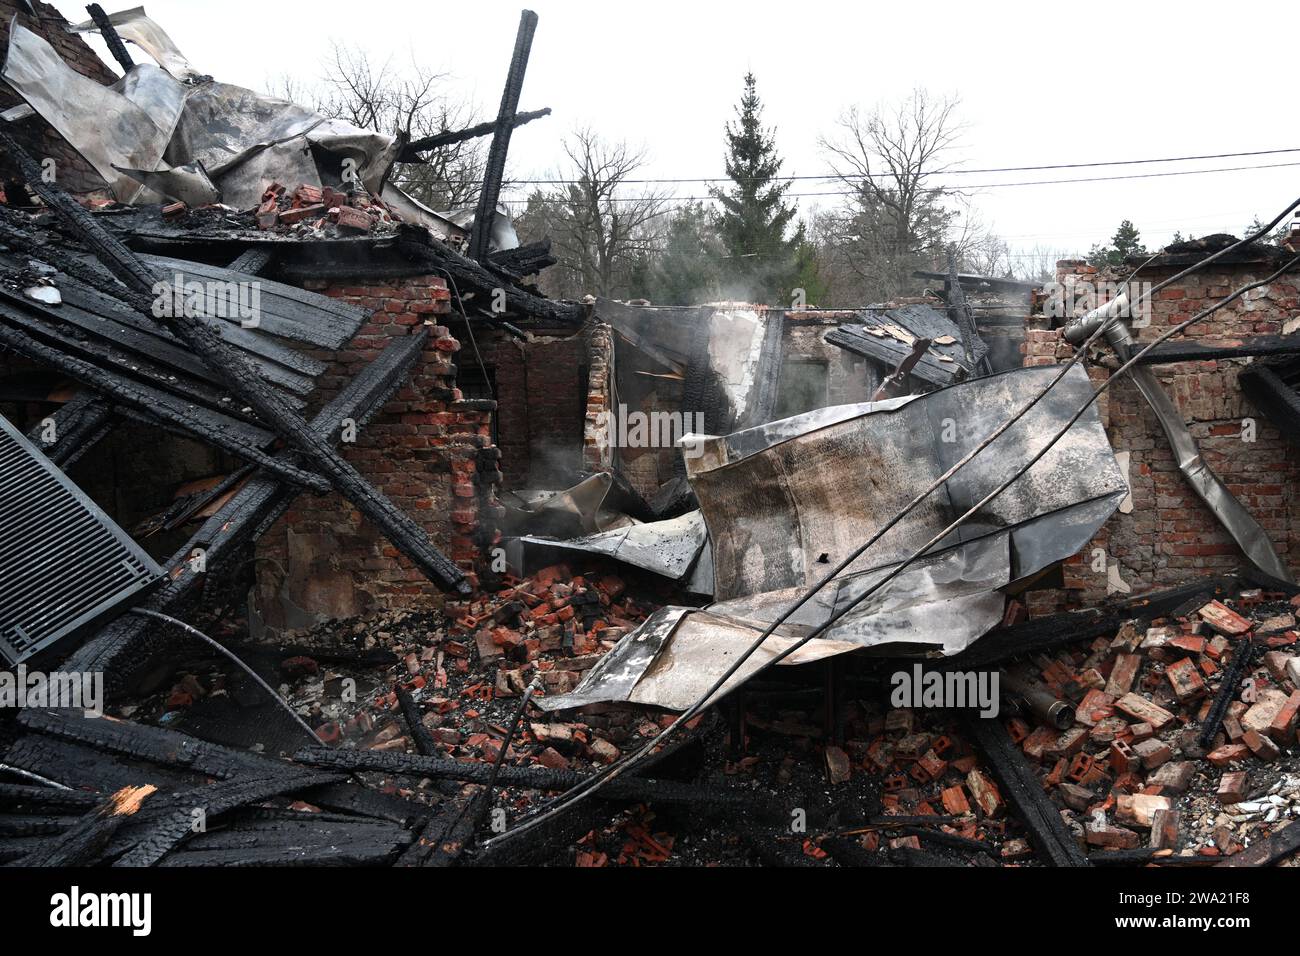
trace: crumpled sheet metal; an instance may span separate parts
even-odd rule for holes
[[[915,397],[816,412],[730,436],[706,439],[706,454],[691,462],[691,479],[710,531],[718,602],[701,613],[682,608],[640,680],[606,685],[594,670],[572,694],[548,700],[551,710],[614,699],[678,709],[690,704],[729,667],[731,643],[744,647],[815,582],[1059,373],[1048,367],[1007,372]],[[926,558],[917,562],[783,664],[869,647],[887,647],[894,653],[956,653],[999,623],[1005,602],[998,590],[1078,551],[1116,509],[1129,490],[1095,411],[1089,410],[1041,460]],[[1086,373],[1076,367],[1018,423],[937,491],[766,641],[799,639],[832,616],[1019,468],[1051,438],[1092,392]],[[751,660],[728,686],[735,686],[762,663]],[[638,639],[653,617],[616,647]]]
[[[17,22],[17,16],[10,23],[10,40],[2,77],[43,118],[80,153],[111,187],[117,200],[125,203],[157,201],[157,196],[118,168],[157,170],[184,107],[185,90],[162,70],[150,64],[139,64],[112,87],[106,87],[72,70],[49,43]]]
[[[345,163],[370,192],[379,194],[399,148],[395,138],[326,117],[292,103],[229,84],[215,82],[183,83],[153,64],[136,64],[115,86],[106,88],[71,69],[47,42],[14,21],[3,76],[25,101],[75,147],[112,187],[117,200],[126,203],[157,202],[160,197],[151,189],[144,188],[131,175],[169,171],[179,193],[201,195],[210,183],[219,187],[223,203],[246,210],[257,205],[268,182],[277,181],[289,186],[339,184],[345,180]]]
[[[519,565],[532,566],[539,562],[529,559],[531,554],[545,555],[547,562],[559,551],[607,557],[660,575],[673,581],[682,581],[695,567],[698,559],[707,547],[707,530],[702,516],[698,510],[675,518],[661,521],[629,524],[623,527],[573,539],[559,540],[536,536],[523,536],[514,540],[511,545],[520,549]]]
[[[148,17],[142,6],[110,14],[108,19],[122,39],[138,46],[175,79],[182,81],[199,79],[202,75],[192,67],[165,31]],[[66,28],[72,33],[98,32],[99,28],[92,19]]]
[[[989,435],[1011,411],[1020,408],[1060,372],[1054,367],[1012,371],[953,386],[884,409],[888,403],[874,403],[873,410],[759,447],[776,429],[763,425],[756,434],[704,440],[704,454],[688,463],[690,479],[710,529],[719,599],[809,585],[870,537],[917,494]],[[1057,540],[1079,515],[1094,516],[1090,503],[1102,500],[1116,508],[1128,489],[1095,411],[1091,409],[1038,463],[937,547],[943,549],[1009,529],[1013,579],[1021,578],[1062,557]],[[910,554],[1028,461],[1092,393],[1086,373],[1077,366],[1025,416],[893,529],[847,570],[851,573],[890,566]],[[826,414],[812,413],[812,421],[825,421]],[[799,428],[798,416],[784,427]]]
[[[589,670],[580,685],[570,694],[533,699],[542,710],[555,711],[615,700],[681,711],[692,705],[761,632],[708,610],[669,606],[656,611]],[[763,665],[795,643],[797,638],[780,633],[770,636],[709,702],[714,702],[743,683]],[[822,639],[811,641],[783,660],[781,664],[804,664],[857,649],[856,645]]]
[[[524,529],[538,534],[562,536],[595,534],[625,527],[637,521],[626,512],[634,504],[626,501],[609,472],[599,472],[589,476],[570,488],[557,492],[520,492],[513,495],[522,505],[514,510],[529,522]]]
[[[188,93],[184,110],[166,156],[173,165],[200,161],[222,191],[222,201],[239,209],[257,205],[268,181],[278,181],[290,186],[302,183],[320,185],[322,172],[335,184],[343,179],[343,163],[348,160],[360,181],[371,192],[378,195],[398,150],[395,138],[326,117],[288,101],[260,94],[231,84],[212,82],[197,86]]]

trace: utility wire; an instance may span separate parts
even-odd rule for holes
[[[637,752],[602,771],[534,813],[512,829],[486,842],[485,846],[520,835],[569,808],[639,762],[709,704],[716,693],[784,622],[848,567],[933,492],[990,445],[1048,394],[1116,319],[1118,311],[1113,309],[1045,388],[915,498],[774,621],[747,648],[698,700]],[[1107,388],[1153,348],[1230,303],[1250,290],[1271,281],[1300,261],[1299,256],[1269,278],[1242,288],[1208,309],[1169,330],[1132,357],[1096,389],[1065,426],[1025,465],[1014,475],[896,567],[882,579],[809,634],[758,668],[761,673],[828,629],[845,614],[889,582],[1008,487],[1047,453]],[[1137,305],[1164,288],[1204,268],[1225,255],[1266,235],[1300,203],[1299,198],[1259,231],[1211,255],[1147,290],[1131,304]]]
[[[272,688],[248,665],[226,647],[196,628],[179,619],[163,613],[144,608],[133,608],[127,613],[153,618],[169,624],[204,642],[240,668],[272,698],[316,744],[323,743],[317,735],[273,688]]]
[[[1189,170],[1182,170],[1154,173],[1063,179],[1034,180],[1004,183],[990,183],[958,186],[944,185],[929,188],[924,191],[937,193],[945,190],[956,193],[971,190],[1120,181],[1233,172],[1262,170],[1300,166],[1300,162],[1281,163]],[[645,202],[652,199],[664,202],[684,202],[714,200],[714,195],[652,197],[641,196],[627,197],[606,197],[601,202]],[[782,198],[803,198],[857,196],[861,191],[848,189],[808,192],[785,192]],[[560,196],[531,195],[522,199],[502,201],[527,203],[536,202],[564,205],[571,203],[568,198]],[[502,188],[522,185],[527,181],[517,181]],[[624,180],[623,183],[634,183],[636,180]],[[568,184],[578,185],[576,181]]]
[[[1171,157],[1012,167],[998,167],[943,170],[943,175],[963,175],[1014,172],[1030,172],[1051,170],[1151,164],[1274,155],[1300,152],[1300,148],[1281,149]],[[763,177],[760,181],[792,181],[891,178],[892,173],[832,173]],[[714,176],[710,177],[668,177],[628,179],[623,182],[638,184],[670,184],[744,181],[759,177],[744,177],[740,178]],[[514,180],[515,184],[539,185],[556,184],[580,184],[583,180],[545,178]],[[453,181],[459,184],[470,185],[481,183],[481,179]]]

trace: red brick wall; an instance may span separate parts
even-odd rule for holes
[[[1106,595],[1105,575],[1093,571],[1093,548],[1101,548],[1134,592],[1176,584],[1200,575],[1220,573],[1246,563],[1235,543],[1193,492],[1178,468],[1154,414],[1127,379],[1104,392],[1098,407],[1115,451],[1131,453],[1132,513],[1115,515],[1083,552],[1065,563],[1065,591],[1039,592],[1035,598],[1037,610],[1092,603]],[[1300,454],[1240,392],[1236,378],[1249,359],[1176,363],[1150,367],[1185,418],[1207,464],[1260,523],[1294,573],[1300,573]],[[1300,314],[1300,274],[1270,284],[1186,331],[1186,340],[1227,346],[1249,336],[1280,333],[1283,323]],[[1157,294],[1149,326],[1132,329],[1139,342],[1146,343],[1245,284],[1268,276],[1277,266],[1244,264],[1204,270]],[[1046,365],[1067,359],[1073,350],[1045,320],[1031,320],[1024,347],[1025,365]],[[1095,382],[1104,381],[1117,364],[1108,349],[1089,372]],[[1094,276],[1088,266],[1062,262],[1063,272],[1091,279],[1124,279],[1108,275]],[[1143,273],[1143,279],[1157,285],[1175,270],[1153,268]],[[1244,419],[1255,423],[1255,442],[1242,441]]]
[[[0,0],[0,52],[7,51],[9,40],[9,26],[16,12],[20,24],[48,41],[73,70],[104,85],[115,83],[117,76],[80,36],[67,33],[63,27],[66,22],[55,7],[43,2],[32,3],[40,16],[35,18],[23,12],[14,0]],[[106,188],[106,184],[94,169],[57,133],[37,116],[13,125],[9,132],[39,161],[47,157],[55,158],[59,183],[72,192],[87,192]],[[0,111],[23,102],[7,85],[0,81]],[[15,170],[0,156],[0,175],[12,180]]]
[[[534,335],[525,343],[498,331],[479,338],[479,351],[485,364],[493,370],[496,383],[498,444],[501,450],[503,480],[507,487],[561,488],[570,486],[584,466],[584,428],[592,358],[590,328],[565,336]],[[468,345],[460,361],[469,366],[477,361]]]
[[[390,337],[409,335],[422,324],[430,325],[430,339],[408,382],[359,433],[355,444],[343,444],[344,455],[368,480],[425,528],[434,542],[468,572],[481,573],[486,550],[496,541],[499,510],[495,497],[500,453],[490,441],[491,401],[464,401],[455,387],[455,362],[462,347],[445,326],[434,324],[449,311],[449,295],[442,277],[423,277],[362,286],[340,283],[323,286],[320,291],[372,310],[371,318],[345,350],[317,354],[334,365],[321,384],[321,404],[377,356]],[[441,602],[441,593],[340,495],[301,495],[291,511],[261,539],[255,605],[264,625],[289,630],[309,625],[312,617],[346,617],[383,608],[422,606]]]

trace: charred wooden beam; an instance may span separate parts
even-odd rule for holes
[[[422,161],[421,153],[441,148],[495,133],[498,127],[498,120],[481,123],[461,130],[441,133],[411,141],[401,150],[397,161],[414,163]],[[517,112],[510,121],[512,130],[551,114],[550,107],[534,111]]]
[[[1037,776],[998,719],[973,718],[966,721],[970,737],[980,751],[1007,801],[1024,823],[1032,844],[1044,861],[1054,866],[1089,866],[1087,859],[1062,821],[1059,810],[1045,794]]]
[[[1259,408],[1291,443],[1300,443],[1300,395],[1293,384],[1296,370],[1293,362],[1277,366],[1257,362],[1241,372],[1238,378],[1242,391],[1251,402]]]
[[[467,787],[441,804],[425,824],[419,836],[402,855],[397,862],[398,866],[421,866],[444,867],[455,864],[472,835],[483,792],[480,788]]]
[[[395,690],[403,715],[411,734],[412,739],[419,754],[423,756],[434,756],[439,752],[436,744],[422,720],[417,704],[409,692],[399,684]]]
[[[257,473],[170,558],[171,578],[141,606],[165,613],[178,613],[201,591],[208,572],[222,564],[285,512],[299,492],[296,487],[278,480],[273,474]],[[327,440],[337,441],[346,418],[363,428],[407,378],[429,335],[423,328],[414,335],[391,341],[381,354],[348,384],[313,420],[312,426]],[[137,674],[143,673],[153,658],[140,644],[157,629],[147,617],[124,614],[72,656],[78,668],[104,673],[110,693],[125,688]],[[292,451],[279,453],[282,460],[293,461]],[[158,641],[160,651],[171,645]]]
[[[467,309],[488,313],[499,290],[507,312],[529,318],[553,322],[560,325],[577,325],[586,319],[586,309],[578,303],[558,302],[521,289],[497,275],[481,264],[457,252],[450,247],[425,235],[418,240],[409,237],[400,243],[402,251],[414,261],[421,264],[422,271],[449,275],[454,287],[452,291]]]
[[[335,750],[309,747],[297,752],[293,759],[299,763],[350,772],[371,770],[480,784],[487,784],[492,778],[493,766],[483,763],[473,763],[384,751]],[[704,806],[756,808],[763,802],[749,792],[711,784],[689,784],[666,780],[652,780],[624,777],[612,781],[600,790],[603,798],[620,801],[671,803]],[[585,781],[589,775],[572,771],[535,767],[514,767],[502,766],[498,779],[500,785],[550,791],[569,790]]]
[[[362,477],[339,453],[260,380],[249,362],[198,319],[181,312],[168,326],[208,364],[233,392],[254,408],[260,418],[304,455],[328,479],[329,483],[382,531],[429,579],[445,590],[468,595],[472,590],[464,572],[432,544],[423,528]],[[98,258],[133,292],[132,301],[145,316],[151,314],[150,294],[158,278],[152,269],[57,186],[43,181],[35,161],[7,134],[0,130],[0,142],[20,168],[30,187],[72,228]]]
[[[173,794],[161,795],[127,828],[117,834],[117,840],[109,845],[106,855],[117,855],[115,866],[151,866],[156,864],[186,840],[195,835],[195,809],[201,810],[205,820],[210,821],[235,809],[264,801],[274,797],[295,793],[309,787],[341,780],[342,776],[306,771],[299,768],[267,776],[243,776]]]
[[[1242,681],[1252,664],[1259,646],[1247,635],[1235,645],[1232,661],[1225,672],[1216,696],[1207,714],[1198,739],[1199,746],[1205,751],[1211,749],[1213,739],[1221,727],[1229,707],[1241,691]]]
[[[248,441],[226,422],[198,414],[165,392],[148,388],[42,342],[8,324],[0,324],[0,343],[17,353],[61,372],[125,406],[133,407],[151,418],[170,424],[256,464],[295,484],[319,491],[329,491],[332,484],[321,477],[267,452]]]
[[[34,813],[45,814],[57,812],[68,812],[83,813],[100,804],[103,798],[100,794],[88,791],[0,783],[0,809],[7,813]]]
[[[488,259],[493,268],[503,270],[521,278],[539,273],[544,269],[557,263],[558,259],[551,253],[552,244],[549,238],[507,250],[500,250],[490,253]]]
[[[286,762],[210,742],[162,728],[127,722],[70,716],[67,712],[26,709],[18,716],[19,724],[29,731],[86,746],[103,753],[116,754],[134,761],[142,761],[162,767],[224,780],[295,772],[295,768]]]
[[[265,247],[252,247],[245,251],[228,265],[229,271],[251,275],[259,275],[265,272],[276,258],[274,251]]]
[[[991,370],[987,357],[988,347],[980,337],[970,309],[967,303],[956,265],[955,249],[950,246],[947,251],[947,261],[948,273],[945,285],[945,294],[948,305],[949,318],[956,324],[961,331],[967,364],[977,374],[988,374]]]
[[[1192,361],[1227,360],[1257,356],[1280,356],[1300,354],[1300,334],[1285,335],[1263,335],[1247,339],[1235,345],[1215,345],[1196,342],[1170,342],[1156,346],[1138,360],[1139,364],[1148,365]]]
[[[69,787],[87,788],[107,794],[125,787],[147,782],[164,789],[182,789],[202,782],[203,775],[143,764],[107,753],[92,746],[37,733],[28,733],[16,740],[5,753],[3,760],[7,766],[30,771]]]
[[[22,865],[30,867],[57,867],[86,865],[95,862],[123,823],[139,812],[145,801],[158,789],[151,785],[124,788],[113,794],[109,799],[86,815],[75,825],[56,838],[48,841],[42,846],[22,859]]]
[[[1278,862],[1300,850],[1300,822],[1292,822],[1265,838],[1258,839],[1248,848],[1232,855],[1218,865],[1224,867],[1251,867],[1268,866]]]
[[[480,262],[486,257],[504,172],[510,140],[538,17],[533,11],[523,10],[521,17],[511,61],[485,168],[484,181],[479,197],[469,245],[469,257]]]
[[[90,15],[112,55],[124,72],[129,72],[135,65],[123,41],[106,13],[100,5],[95,2],[86,6],[86,10]]]
[[[113,409],[104,398],[93,391],[82,389],[50,416],[53,424],[52,433],[44,421],[38,423],[28,432],[27,439],[42,450],[49,459],[65,471],[85,454],[112,429]],[[52,437],[52,441],[46,441],[46,437]]]

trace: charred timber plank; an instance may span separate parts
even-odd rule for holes
[[[46,814],[62,811],[74,811],[79,815],[99,804],[103,799],[100,794],[79,790],[66,790],[55,788],[0,783],[0,809],[7,813],[23,813]]]
[[[129,72],[135,65],[123,41],[102,6],[97,3],[90,3],[86,8],[109,50],[124,72]]]
[[[123,788],[115,793],[102,804],[82,817],[77,823],[62,834],[20,860],[22,867],[60,867],[86,865],[94,862],[122,825],[136,815],[157,790],[151,785]]]
[[[237,417],[253,420],[253,414],[243,411],[244,404],[236,401],[205,367],[200,375],[193,375],[121,347],[114,339],[80,335],[76,329],[12,303],[7,292],[0,290],[0,315],[17,331],[21,330],[36,344],[51,347],[100,369],[105,373],[129,381],[137,381],[168,392],[197,405],[217,410],[226,410]],[[299,396],[285,391],[285,400],[297,407],[304,407],[305,401]]]
[[[54,426],[52,442],[45,442],[47,432],[44,422],[39,422],[27,433],[28,440],[41,449],[53,463],[66,470],[86,453],[112,429],[112,406],[101,396],[89,389],[82,389],[50,416]]]
[[[7,325],[0,324],[0,343],[20,354],[51,367],[121,403],[203,439],[259,465],[296,484],[321,491],[329,490],[331,484],[318,475],[308,472],[249,443],[224,421],[204,417],[179,410],[171,399],[160,402],[158,396],[166,396],[165,392],[139,385],[40,342]]]
[[[299,491],[268,474],[258,473],[201,527],[170,560],[171,577],[142,606],[165,614],[178,612],[201,592],[206,572],[190,562],[196,550],[203,552],[208,570],[217,567],[286,511]],[[414,335],[394,340],[313,419],[312,427],[324,438],[337,442],[344,420],[351,418],[362,428],[405,381],[427,342],[428,330],[422,328]],[[105,675],[106,689],[114,693],[130,683],[135,674],[142,673],[154,655],[141,646],[144,639],[159,630],[146,616],[125,614],[107,626],[95,639],[73,654],[68,666]],[[279,457],[286,461],[294,460],[291,452],[282,452]],[[171,646],[159,640],[156,651]]]
[[[321,747],[309,747],[297,752],[293,759],[298,763],[351,772],[362,771],[377,771],[459,781],[467,783],[486,784],[493,773],[490,763],[464,762],[417,755],[371,750],[333,750]],[[691,784],[674,781],[622,777],[609,782],[600,791],[602,797],[609,800],[755,808],[764,802],[752,793],[714,784]],[[550,791],[565,791],[583,783],[590,775],[578,772],[537,767],[518,767],[502,766],[497,781],[498,785]]]
[[[302,791],[302,800],[319,807],[397,824],[405,828],[427,813],[427,807],[396,795],[374,790],[352,783],[326,784]]]
[[[13,863],[44,847],[47,841],[45,837],[18,837],[0,841],[0,865]]]
[[[332,844],[289,847],[254,847],[246,849],[193,850],[184,848],[168,854],[157,863],[158,867],[326,867],[382,866],[391,864],[402,844],[387,846],[365,841],[339,841]]]
[[[396,694],[405,720],[411,733],[412,739],[419,754],[423,756],[434,756],[439,752],[436,743],[421,719],[421,715],[414,699],[408,691],[399,684],[396,688]]]
[[[271,776],[277,773],[291,773],[296,769],[286,762],[213,743],[162,728],[121,721],[72,716],[63,712],[28,708],[22,711],[18,718],[20,725],[30,731],[90,747],[96,750],[177,770],[194,772],[224,780],[244,775]]]
[[[550,239],[545,239],[506,250],[500,250],[490,253],[488,258],[492,267],[506,270],[521,277],[535,274],[559,261],[551,252],[552,244]]]
[[[164,328],[140,315],[126,303],[105,291],[92,289],[71,278],[63,278],[58,286],[65,302],[50,316],[63,319],[68,303],[100,321],[96,322],[81,318],[77,324],[90,333],[110,338],[122,345],[124,336],[129,336],[141,352],[167,353],[175,367],[181,367],[190,374],[216,380],[180,341]],[[326,364],[250,327],[246,328],[239,323],[203,316],[202,321],[249,357],[265,380],[294,394],[306,395],[314,388],[314,380],[327,369]],[[68,266],[66,260],[59,263],[62,270]],[[119,287],[118,294],[126,292]]]
[[[220,283],[256,282],[259,295],[257,331],[329,349],[342,349],[366,321],[369,311],[335,298],[223,267],[183,259],[152,255],[141,256],[149,266],[174,282],[174,274],[179,273],[186,282],[193,280]],[[210,319],[210,324],[242,331],[237,317]]]
[[[112,865],[120,867],[154,866],[183,842],[195,834],[196,811],[201,811],[202,819],[212,821],[233,810],[317,785],[342,780],[342,776],[299,770],[267,776],[243,776],[179,793],[159,795],[130,827],[123,829],[109,847],[108,855],[122,852]]]
[[[971,738],[983,755],[1005,798],[1024,823],[1032,844],[1045,861],[1054,866],[1089,866],[1088,862],[1061,818],[1059,810],[1045,794],[1037,775],[1014,744],[1001,722],[995,718],[975,718],[966,720]]]
[[[515,43],[484,172],[484,182],[479,196],[469,244],[469,257],[480,262],[486,257],[495,216],[511,137],[538,17],[533,11],[523,10],[521,16]]]
[[[0,814],[0,837],[5,839],[17,837],[50,835],[64,832],[77,822],[80,817],[73,815]]]
[[[277,395],[258,379],[254,367],[197,319],[183,313],[171,319],[169,327],[204,359],[235,394],[249,404],[263,421],[307,457],[314,468],[326,476],[330,484],[381,530],[393,545],[440,588],[462,594],[473,591],[464,571],[433,545],[424,529],[366,480]],[[6,133],[0,130],[0,142],[21,171],[29,187],[49,205],[110,270],[133,292],[132,303],[144,314],[150,314],[148,294],[158,279],[153,270],[57,186],[43,182],[38,164]]]
[[[412,839],[410,831],[394,824],[364,820],[320,820],[317,814],[297,813],[298,819],[256,819],[232,821],[229,825],[197,835],[186,844],[185,852],[200,850],[245,850],[263,846],[270,848],[303,847],[321,847],[337,842],[371,843],[382,846],[388,851],[399,845],[404,845]]]
[[[1300,850],[1300,822],[1292,822],[1267,837],[1258,840],[1246,849],[1230,856],[1217,865],[1223,867],[1252,867],[1269,866],[1282,860]]]
[[[402,150],[397,161],[414,163],[423,161],[418,154],[493,134],[497,128],[497,120],[477,124],[461,130],[446,132],[411,141]],[[517,112],[510,123],[513,130],[533,121],[551,114],[550,107],[534,111]]]
[[[1239,374],[1238,381],[1245,396],[1263,412],[1291,443],[1300,442],[1300,394],[1282,378],[1273,366],[1254,363]]]
[[[481,787],[465,787],[458,793],[444,800],[425,823],[417,839],[406,849],[398,860],[397,865],[402,867],[425,866],[445,867],[456,863],[473,833],[474,822],[477,818],[479,803],[483,796]]]
[[[227,266],[231,272],[252,275],[260,275],[268,269],[276,257],[273,250],[265,247],[253,247],[246,250]]]
[[[552,301],[522,290],[478,263],[461,255],[436,239],[429,238],[425,241],[403,240],[400,248],[424,270],[447,274],[452,278],[453,294],[459,292],[463,304],[469,309],[472,304],[467,300],[469,292],[482,297],[485,312],[496,289],[502,290],[507,312],[522,316],[569,325],[579,325],[585,318],[585,309],[577,303]]]
[[[1204,751],[1211,749],[1213,739],[1222,726],[1229,707],[1241,692],[1243,680],[1255,657],[1259,647],[1247,634],[1234,646],[1232,659],[1223,677],[1215,698],[1207,714],[1197,742]]]
[[[36,773],[66,786],[108,793],[145,782],[157,785],[162,789],[180,789],[192,786],[203,780],[200,775],[179,772],[115,757],[89,746],[39,734],[27,734],[13,743],[5,754],[3,763]]]
[[[1139,364],[1165,364],[1190,361],[1225,360],[1255,356],[1292,355],[1300,353],[1300,334],[1285,335],[1263,335],[1247,339],[1236,345],[1215,345],[1196,342],[1167,343],[1156,346],[1138,360]]]

